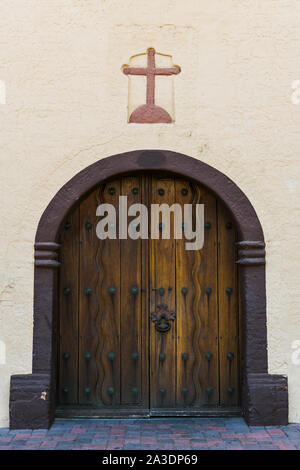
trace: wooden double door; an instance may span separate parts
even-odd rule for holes
[[[63,415],[88,416],[211,414],[218,411],[233,412],[239,408],[239,353],[240,349],[239,330],[238,288],[235,250],[236,230],[229,214],[219,200],[205,188],[185,179],[168,175],[145,175],[123,176],[100,185],[81,202],[66,219],[61,230],[61,266],[59,278],[58,405],[58,412]],[[150,211],[151,204],[204,204],[204,248],[194,251],[186,250],[185,239],[161,239],[120,239],[118,235],[119,196],[127,196],[127,204],[143,203]],[[95,232],[100,218],[96,214],[97,207],[104,203],[112,204],[116,211],[116,239],[100,240]],[[129,223],[135,217],[127,217]]]

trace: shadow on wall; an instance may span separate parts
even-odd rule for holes
[[[5,365],[6,363],[6,345],[4,341],[0,340],[0,365]]]

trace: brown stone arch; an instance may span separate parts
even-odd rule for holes
[[[102,159],[82,170],[63,186],[49,203],[40,220],[35,238],[34,307],[33,374],[14,375],[11,378],[10,401],[10,428],[48,428],[54,419],[56,398],[55,349],[56,323],[55,313],[56,309],[57,271],[59,267],[58,256],[59,249],[58,235],[61,224],[71,207],[98,184],[112,176],[139,171],[166,171],[184,176],[206,186],[222,200],[232,213],[239,231],[238,254],[237,262],[240,267],[242,316],[243,320],[243,350],[242,405],[246,421],[253,425],[265,425],[286,424],[288,419],[288,403],[287,380],[285,376],[268,374],[267,353],[265,272],[265,246],[262,228],[255,211],[249,200],[233,181],[219,171],[207,164],[198,160],[176,152],[160,150],[137,150]]]

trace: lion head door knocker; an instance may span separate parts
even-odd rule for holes
[[[168,310],[168,306],[165,304],[158,304],[157,307],[157,311],[150,314],[150,317],[153,322],[155,322],[155,327],[157,331],[163,334],[168,332],[170,330],[171,326],[171,320],[173,320],[177,317],[174,311],[170,311]]]

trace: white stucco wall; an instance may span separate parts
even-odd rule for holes
[[[295,341],[300,340],[300,219],[299,215],[300,177],[300,105],[291,104],[292,82],[300,78],[300,1],[294,0],[151,0],[1,0],[0,5],[0,78],[6,85],[6,104],[0,104],[1,198],[0,248],[1,252],[0,279],[0,340],[6,344],[6,362],[0,365],[0,426],[8,426],[9,377],[12,373],[31,373],[33,312],[33,243],[38,222],[45,207],[62,185],[79,171],[97,160],[113,154],[137,149],[156,148],[178,151],[208,163],[229,176],[249,197],[262,223],[267,244],[267,304],[269,369],[270,373],[289,374],[290,422],[300,422],[300,364],[296,366]],[[121,67],[134,54],[144,52],[150,45],[163,53],[170,54],[183,71],[174,78],[176,123],[167,125],[140,125],[127,123],[128,78],[122,74]]]

